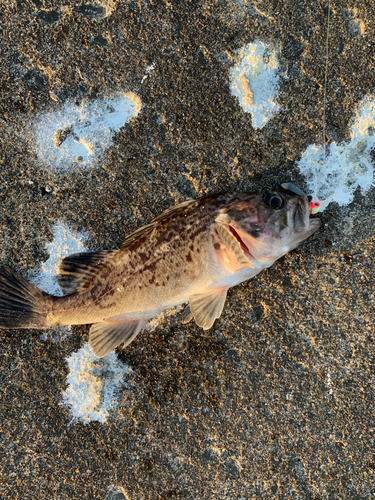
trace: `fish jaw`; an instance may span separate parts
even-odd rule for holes
[[[301,243],[307,239],[313,234],[321,227],[321,223],[320,219],[310,219],[309,226],[302,232],[296,233],[289,243],[286,245],[288,249],[284,252],[285,248],[283,248],[284,253],[282,255],[292,250],[300,245]]]
[[[247,247],[249,252],[261,262],[273,262],[280,258],[284,255],[297,247],[310,236],[320,228],[321,224],[319,219],[310,220],[310,223],[308,227],[302,231],[291,232],[290,235],[282,239],[280,238],[270,238],[266,241],[259,239],[249,238],[248,235],[240,230],[236,230]]]

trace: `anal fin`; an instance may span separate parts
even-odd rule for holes
[[[193,295],[189,297],[189,304],[196,323],[205,330],[208,330],[213,324],[215,320],[220,317],[225,303],[227,292],[227,288],[222,287],[222,288],[209,289],[202,293]]]
[[[121,344],[127,345],[131,343],[140,331],[145,327],[147,320],[143,318],[135,320],[129,320],[117,319],[114,317],[92,325],[89,332],[89,338],[92,351],[99,358],[104,357]]]

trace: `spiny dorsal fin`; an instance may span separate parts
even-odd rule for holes
[[[202,293],[193,295],[189,297],[189,304],[196,323],[205,330],[208,330],[213,324],[215,320],[220,317],[225,303],[227,292],[227,288],[216,288],[214,289],[209,289]]]
[[[216,226],[216,230],[223,242],[226,247],[233,252],[240,267],[245,267],[254,268],[253,264],[246,255],[242,249],[240,244],[233,234],[222,224],[218,223]]]
[[[188,200],[169,208],[154,219],[151,223],[139,228],[128,236],[126,238],[122,244],[120,248],[123,249],[127,247],[131,244],[137,239],[152,232],[153,229],[162,221],[166,219],[172,215],[182,210],[186,207],[193,205],[198,205],[197,200]]]
[[[149,224],[139,228],[128,236],[126,238],[122,244],[120,248],[123,249],[125,248],[134,242],[134,241],[142,236],[152,232],[152,231],[157,224],[154,221]]]
[[[166,210],[154,219],[154,223],[156,221],[161,221],[180,211],[181,211],[185,208],[189,207],[192,208],[199,204],[199,199],[189,199],[171,207]]]
[[[94,324],[91,327],[89,333],[89,338],[91,349],[96,356],[100,358],[105,356],[118,346],[124,343],[124,347],[132,342],[139,332],[145,327],[147,320],[143,318],[137,320],[125,321],[120,319],[116,321],[114,316],[113,320],[110,318],[103,322]]]
[[[65,295],[69,295],[84,290],[88,285],[90,281],[106,263],[118,253],[118,250],[105,250],[105,251],[82,253],[70,255],[61,260],[58,271],[59,277],[59,283]]]

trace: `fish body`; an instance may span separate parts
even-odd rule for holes
[[[292,194],[227,192],[184,202],[164,212],[151,223],[130,235],[119,249],[73,255],[62,260],[59,271],[64,297],[55,297],[45,293],[4,266],[0,273],[0,328],[45,328],[64,325],[93,324],[90,330],[90,342],[95,355],[103,357],[121,343],[129,344],[150,319],[162,311],[189,301],[183,320],[186,322],[194,318],[199,326],[207,330],[222,313],[228,288],[251,278],[274,263],[280,257],[297,246],[320,227],[320,220],[309,220],[309,207],[307,197]]]

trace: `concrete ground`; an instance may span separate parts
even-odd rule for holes
[[[350,125],[358,105],[374,92],[375,48],[375,4],[371,1],[336,1],[326,2],[287,0],[153,0],[78,0],[4,0],[0,2],[0,225],[0,261],[29,279],[46,260],[56,221],[63,221],[77,233],[87,234],[87,249],[117,248],[128,234],[179,201],[226,189],[260,191],[291,180],[308,191],[308,182],[297,165],[308,145],[350,141]],[[0,497],[6,499],[153,499],[237,500],[260,499],[375,499],[374,402],[374,261],[375,189],[357,189],[349,205],[330,204],[319,216],[323,226],[312,238],[257,277],[230,290],[224,313],[208,332],[192,324],[182,325],[178,313],[160,321],[159,325],[139,335],[129,348],[117,348],[116,359],[129,368],[105,421],[76,418],[62,396],[68,389],[69,359],[88,342],[88,326],[77,327],[57,341],[36,330],[0,330]],[[73,164],[50,162],[35,131],[47,114],[58,113],[68,102],[78,107],[117,92],[132,93],[139,97],[142,108],[118,130],[89,165],[79,156]],[[251,113],[244,110],[230,88],[230,75],[242,47],[259,40],[276,51],[278,62],[277,112],[260,128],[253,127]],[[67,127],[59,135],[61,141],[71,133]],[[326,107],[323,115],[326,76]]]

